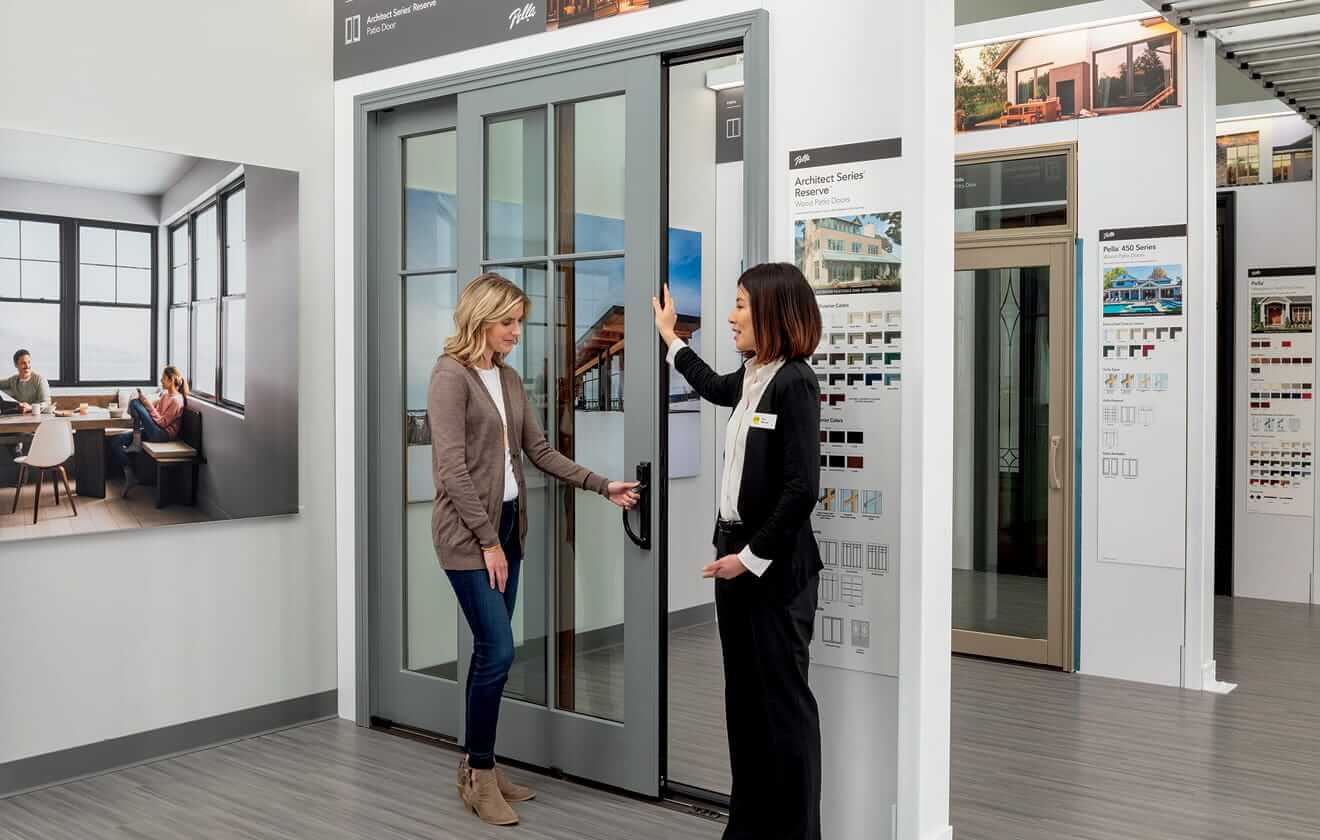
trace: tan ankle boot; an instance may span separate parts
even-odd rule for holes
[[[532,789],[515,783],[510,780],[501,768],[497,765],[495,769],[497,781],[501,792],[507,802],[512,803],[529,801],[535,798],[536,794]],[[469,763],[469,758],[466,754],[461,758],[457,773],[457,788],[462,791],[470,768]]]
[[[535,797],[535,792],[526,786],[515,784],[509,779],[500,767],[496,764],[495,772],[499,788],[506,801],[512,803],[529,801]]]
[[[501,794],[494,770],[469,769],[467,781],[461,791],[462,802],[488,824],[504,826],[517,824],[519,820],[516,813]]]

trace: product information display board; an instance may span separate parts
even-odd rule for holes
[[[1249,512],[1296,516],[1313,515],[1313,462],[1315,441],[1313,300],[1316,266],[1249,269],[1249,314],[1251,327],[1249,345],[1247,439],[1247,508]]]
[[[1187,348],[1184,272],[1187,250],[1185,225],[1100,230],[1099,275],[1104,279],[1100,380],[1099,558],[1103,562],[1178,568],[1185,567],[1185,512],[1183,485],[1186,475]]]
[[[897,198],[882,185],[901,183],[901,143],[896,139],[793,152],[790,156],[796,263],[816,291],[823,324],[821,344],[811,360],[821,391],[821,494],[813,522],[823,562],[811,660],[819,664],[894,676],[898,676],[900,463],[902,211]]]

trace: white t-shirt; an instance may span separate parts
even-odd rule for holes
[[[477,368],[477,372],[495,404],[499,413],[507,434],[508,423],[501,384],[499,367],[488,369]],[[505,454],[505,474],[504,501],[510,501],[519,498],[518,486],[513,470],[511,456],[506,437]]]

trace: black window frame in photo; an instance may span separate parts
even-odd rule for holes
[[[58,375],[47,378],[51,387],[62,388],[82,387],[99,388],[124,387],[148,387],[154,384],[158,361],[159,313],[159,230],[157,226],[88,218],[0,210],[0,219],[55,224],[59,225],[60,275],[60,297],[56,300],[36,300],[24,298],[0,297],[0,303],[37,304],[59,306],[60,337],[59,341],[60,363]],[[81,230],[85,227],[149,234],[151,258],[151,304],[123,304],[116,302],[81,301],[80,268]],[[147,378],[142,380],[100,380],[82,379],[80,372],[81,311],[82,307],[144,309],[150,312],[150,365]]]
[[[166,322],[166,346],[172,350],[174,343],[174,312],[186,308],[188,325],[187,357],[184,373],[193,389],[189,397],[215,405],[243,415],[247,403],[224,398],[225,368],[226,302],[241,299],[246,304],[247,292],[230,296],[227,246],[228,202],[233,196],[246,190],[245,178],[241,176],[219,188],[213,195],[188,210],[167,227],[167,247],[170,272]],[[197,281],[197,218],[212,208],[216,213],[216,241],[217,277],[215,298],[199,299]],[[216,366],[213,393],[197,388],[196,348],[198,303],[215,303]],[[187,301],[176,301],[173,277],[174,257],[174,232],[185,227],[189,252],[187,264]]]
[[[1133,106],[1101,105],[1100,76],[1098,61],[1099,55],[1126,49],[1124,82],[1126,90],[1125,97],[1132,97],[1135,92],[1134,48],[1143,46],[1168,39],[1170,60],[1169,73],[1169,84],[1173,87],[1174,93],[1173,101],[1159,105],[1157,110],[1169,107],[1177,107],[1179,103],[1179,75],[1178,71],[1179,53],[1179,40],[1177,32],[1166,32],[1151,37],[1091,51],[1091,81],[1092,109],[1111,108],[1138,110]]]

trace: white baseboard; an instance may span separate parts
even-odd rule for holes
[[[929,835],[926,840],[953,840],[954,834],[953,826],[947,826]]]
[[[1217,679],[1217,664],[1214,659],[1204,665],[1202,675],[1202,690],[1207,692],[1225,695],[1230,693],[1239,686],[1235,683],[1222,682]]]

